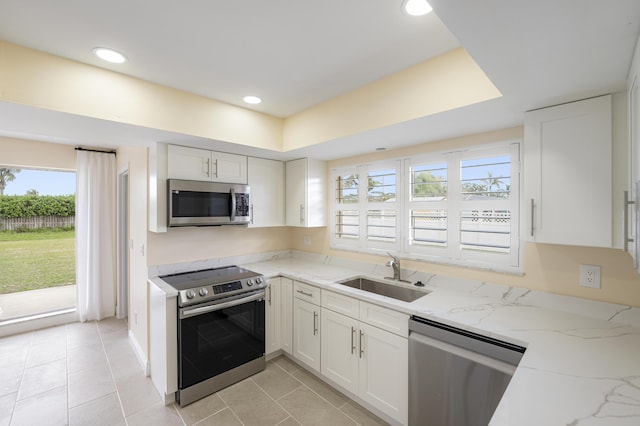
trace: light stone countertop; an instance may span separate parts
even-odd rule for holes
[[[519,288],[402,270],[402,278],[425,283],[429,294],[411,303],[404,302],[341,285],[335,282],[359,275],[381,278],[390,273],[390,268],[323,256],[288,251],[262,257],[247,257],[209,261],[209,267],[234,263],[269,277],[282,276],[348,295],[386,307],[521,345],[527,349],[491,421],[490,425],[607,425],[640,425],[640,308],[557,295]],[[190,264],[150,269],[150,276],[195,268]],[[414,289],[420,288],[407,284]]]
[[[398,310],[525,346],[527,350],[491,421],[490,425],[607,425],[640,425],[640,333],[638,309],[624,306],[536,292],[492,284],[473,282],[442,277],[421,278],[431,293],[411,303],[404,302],[340,285],[335,282],[358,275],[383,278],[385,269],[372,266],[370,271],[292,258],[242,265],[268,277],[283,276]]]

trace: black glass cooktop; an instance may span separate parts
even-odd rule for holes
[[[186,290],[205,286],[209,285],[213,285],[236,281],[247,278],[251,278],[261,276],[257,273],[237,266],[228,266],[225,267],[186,272],[162,276],[159,277],[177,290]]]

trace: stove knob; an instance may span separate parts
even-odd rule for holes
[[[208,290],[205,288],[201,288],[198,293],[202,297],[206,296],[208,294]]]
[[[247,285],[250,286],[252,286],[254,284],[253,279],[248,279],[247,281]]]
[[[187,299],[193,299],[195,296],[196,295],[194,291],[192,290],[190,290],[186,292],[186,295]]]
[[[257,277],[256,279],[256,283],[258,284],[262,284],[263,281],[261,277]]]

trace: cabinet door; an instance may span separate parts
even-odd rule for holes
[[[640,181],[640,70],[636,70],[637,73],[630,77],[629,98],[629,109],[628,113],[629,121],[629,136],[630,144],[629,148],[630,166],[630,176],[631,180],[628,185],[629,191],[629,199],[636,203],[640,203],[640,199],[637,198],[636,187],[636,183]],[[635,208],[625,205],[623,207],[628,215],[626,222],[623,226],[623,248],[631,254],[635,259],[640,253],[636,253],[636,245],[627,239],[640,238],[640,234],[636,228],[637,222],[637,213]],[[640,52],[640,44],[635,52]],[[634,61],[634,65],[638,65],[638,61]]]
[[[211,180],[211,151],[195,148],[172,145],[168,145],[167,173],[167,177],[173,179],[178,179],[208,181]]]
[[[318,372],[320,369],[320,308],[306,301],[294,298],[294,356],[297,360],[306,364]]]
[[[306,211],[306,185],[307,181],[306,166],[307,159],[300,159],[286,162],[286,226],[305,226]]]
[[[525,238],[535,242],[604,247],[612,247],[612,116],[611,95],[585,100],[529,112],[525,116]]]
[[[281,287],[280,282],[280,278],[274,278],[267,281],[268,286],[266,290],[265,329],[266,338],[265,347],[265,352],[269,354],[281,349],[281,298],[280,294]]]
[[[251,195],[251,220],[250,227],[259,227],[284,226],[285,222],[284,173],[284,163],[280,161],[248,157],[248,183],[250,187]]]
[[[281,345],[283,350],[293,356],[293,280],[286,278],[280,278],[281,282],[280,284],[281,290],[280,294],[281,296]]]
[[[358,337],[360,346],[359,379],[359,396],[403,424],[407,424],[408,410],[408,343],[407,339],[360,322],[360,333]]]
[[[358,326],[358,321],[324,308],[322,308],[321,323],[321,373],[327,377],[356,395],[358,391],[358,350],[357,343],[359,327]]]
[[[216,152],[212,152],[211,169],[211,180],[217,182],[237,183],[242,184],[247,184],[247,157],[240,155]]]
[[[326,162],[304,158],[286,162],[286,226],[313,227],[326,226]]]

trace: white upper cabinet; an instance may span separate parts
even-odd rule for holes
[[[250,157],[248,159],[248,183],[250,187],[251,195],[251,218],[250,227],[262,227],[285,226],[285,180],[284,163],[280,161]]]
[[[600,247],[611,247],[613,243],[612,236],[612,97],[608,95],[532,111],[525,114],[525,157],[524,238],[534,242]]]
[[[628,158],[630,170],[626,186],[629,201],[639,202],[636,190],[636,183],[640,181],[640,43],[637,43],[635,52],[627,81],[628,97],[628,113],[629,143]],[[625,210],[623,226],[623,248],[635,257],[639,254],[636,251],[636,246],[631,239],[636,240],[640,238],[640,234],[636,228],[636,216],[635,209],[628,205],[624,205]]]
[[[247,157],[240,155],[224,153],[189,147],[170,145],[168,147],[168,169],[167,176],[171,179],[178,179],[247,184]]]
[[[286,225],[298,227],[315,227],[326,226],[327,222],[326,217],[326,162],[305,158],[286,162]]]

